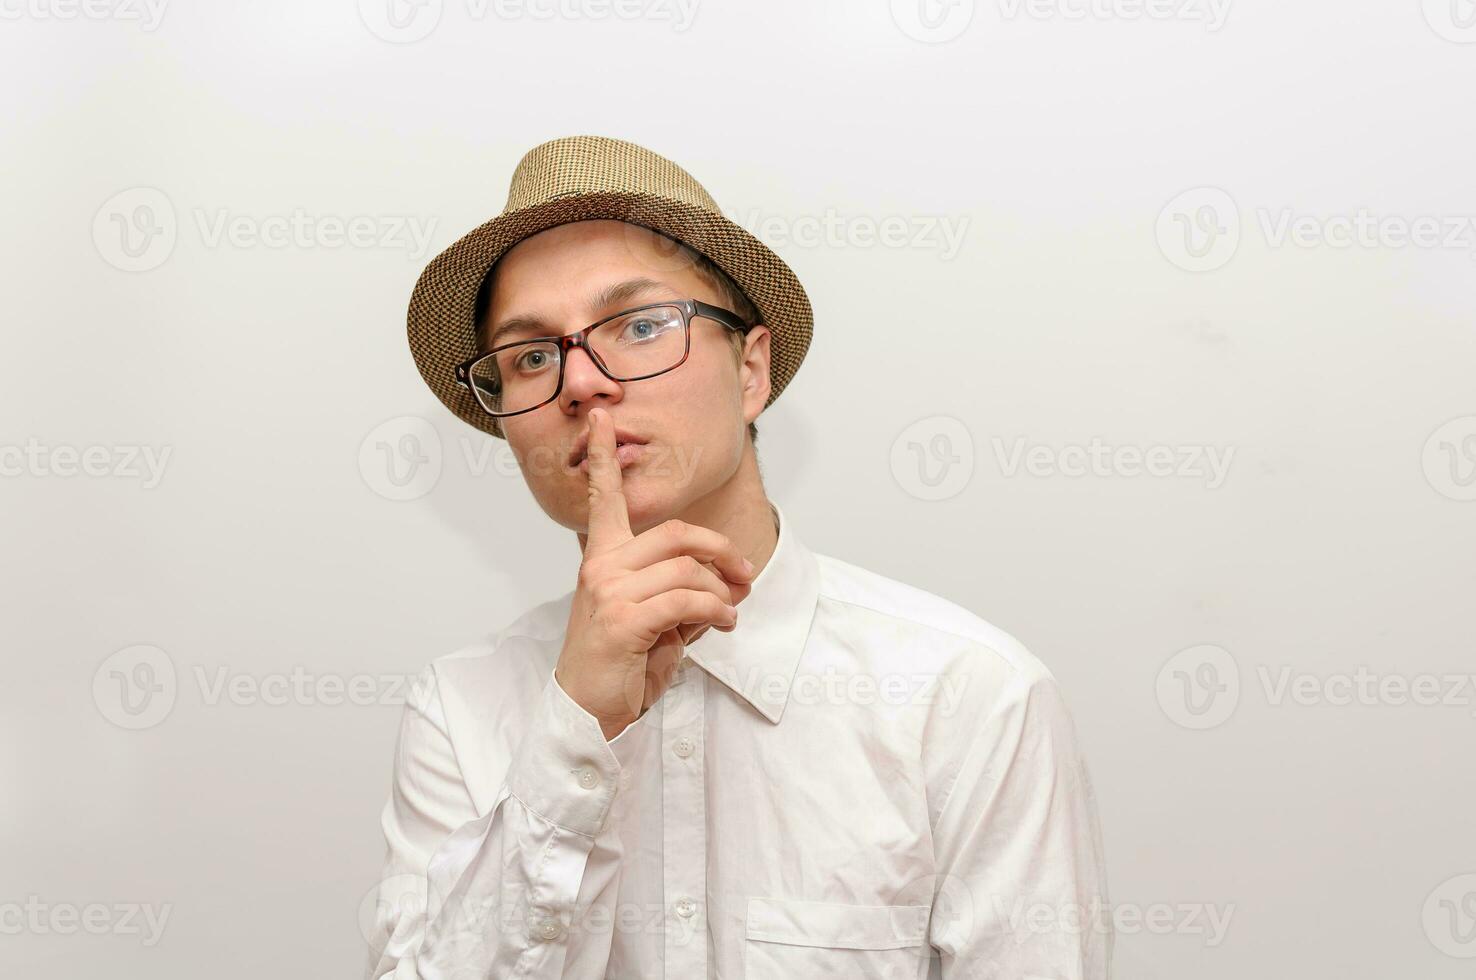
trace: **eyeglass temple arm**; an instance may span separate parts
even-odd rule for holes
[[[754,326],[745,322],[733,312],[693,299],[692,303],[693,311],[697,314],[717,321],[732,329],[746,332]]]

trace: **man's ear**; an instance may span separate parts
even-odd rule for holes
[[[739,365],[739,378],[746,417],[750,411],[755,419],[767,403],[771,389],[770,366],[770,350],[771,331],[761,323],[752,327],[745,335],[742,354]]]

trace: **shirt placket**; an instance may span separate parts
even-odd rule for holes
[[[666,705],[662,715],[663,830],[665,922],[664,976],[668,978],[706,978],[708,973],[706,861],[707,835],[704,750],[705,674],[684,657],[665,695]]]

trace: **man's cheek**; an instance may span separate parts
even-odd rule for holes
[[[521,463],[525,477],[531,481],[546,481],[562,473],[564,468],[556,448],[548,445],[538,445],[530,448],[525,453]]]

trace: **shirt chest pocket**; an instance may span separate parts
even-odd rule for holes
[[[750,897],[747,908],[744,954],[744,980],[825,980],[838,977],[847,980],[916,980],[926,975],[930,954],[925,940],[930,908],[923,906],[870,906]]]

